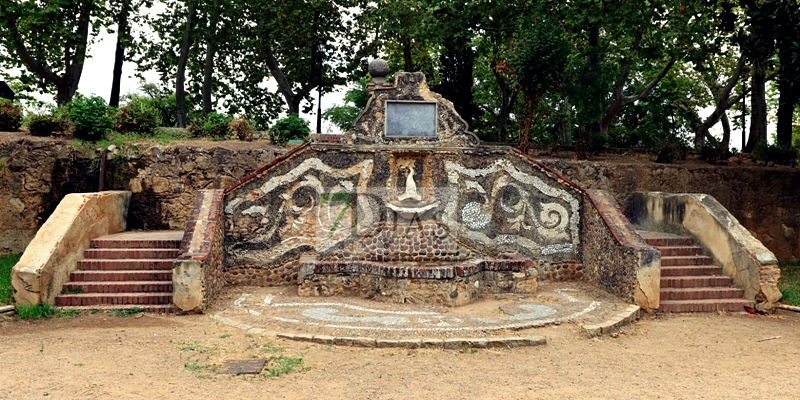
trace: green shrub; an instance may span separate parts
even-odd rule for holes
[[[779,281],[779,287],[783,296],[781,301],[788,304],[796,306],[800,306],[800,263],[796,262],[781,262],[779,264],[781,271],[781,277]]]
[[[251,141],[253,138],[254,129],[252,127],[249,121],[245,118],[239,118],[231,121],[229,125],[229,130],[231,134],[236,136],[239,140],[246,141]]]
[[[13,294],[13,289],[11,283],[11,271],[13,267],[20,259],[20,255],[10,254],[0,255],[0,305],[5,304],[9,304],[12,302]]]
[[[656,163],[671,163],[677,159],[685,159],[688,152],[688,145],[678,137],[665,137],[655,141],[654,149],[657,156]]]
[[[777,164],[790,165],[796,165],[798,156],[797,150],[793,148],[785,149],[777,143],[773,144],[769,144],[762,140],[756,147],[754,154],[754,159],[757,161],[774,162]]]
[[[230,124],[233,118],[229,115],[212,112],[208,114],[205,118],[199,119],[195,119],[188,128],[190,134],[195,137],[209,137],[217,139],[223,139],[227,136],[229,124]]]
[[[0,131],[16,132],[20,128],[22,121],[22,106],[7,99],[0,99]]]
[[[120,107],[114,115],[114,130],[124,133],[137,133],[145,135],[152,135],[159,126],[161,121],[161,114],[159,110],[152,105],[150,100],[142,97],[134,96],[124,106]]]
[[[65,107],[60,107],[45,113],[30,113],[26,119],[25,124],[28,128],[30,134],[34,136],[50,136],[57,134],[70,135],[74,130],[74,126],[70,119],[68,111]]]
[[[296,115],[292,114],[276,122],[274,126],[270,130],[270,135],[274,143],[282,145],[293,139],[299,139],[304,140],[308,138],[310,131],[309,122],[300,118]]]
[[[69,115],[71,120],[75,126],[75,130],[74,134],[76,138],[92,141],[100,140],[113,127],[113,121],[109,113],[109,109],[104,99],[98,96],[86,97],[78,93],[68,105]]]

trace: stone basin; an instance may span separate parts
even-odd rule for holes
[[[303,256],[299,276],[298,296],[350,296],[392,303],[402,303],[431,304],[449,306],[462,306],[473,302],[488,294],[511,293],[535,293],[538,285],[537,280],[538,273],[531,260],[519,257],[504,259],[478,259],[455,263],[336,261],[319,261]]]

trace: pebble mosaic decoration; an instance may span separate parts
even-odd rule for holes
[[[556,174],[507,147],[481,146],[449,102],[429,90],[421,73],[397,73],[394,84],[379,80],[368,86],[371,97],[366,109],[358,118],[353,129],[336,142],[322,141],[304,145],[227,189],[225,201],[225,277],[230,283],[265,285],[286,283],[299,284],[299,293],[308,296],[350,295],[394,302],[418,301],[454,306],[466,304],[486,294],[503,292],[534,293],[538,278],[560,280],[581,279],[583,254],[580,234],[583,193]],[[385,137],[386,103],[396,102],[436,104],[436,135],[428,137]],[[317,310],[315,315],[340,316],[327,310]]]
[[[245,293],[233,302],[234,307],[218,314],[226,318],[233,318],[252,325],[278,324],[282,326],[308,327],[358,331],[413,332],[449,332],[514,330],[531,328],[581,319],[599,309],[603,304],[574,289],[554,289],[541,296],[539,301],[531,299],[506,302],[492,313],[474,311],[461,313],[427,310],[417,307],[412,310],[407,307],[367,307],[341,301],[326,301],[322,300],[296,301],[295,297],[270,295],[258,297]]]

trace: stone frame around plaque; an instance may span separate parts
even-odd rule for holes
[[[384,137],[394,139],[425,139],[434,140],[438,139],[438,119],[439,105],[437,101],[413,100],[390,100],[386,99],[384,103],[385,120],[384,125]],[[434,106],[433,111],[434,111],[433,130],[432,134],[418,135],[390,134],[389,121],[389,106],[391,103],[408,104],[429,104]]]

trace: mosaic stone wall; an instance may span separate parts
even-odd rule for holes
[[[453,151],[442,149],[394,150],[364,147],[335,151],[326,146],[306,145],[281,160],[262,169],[227,191],[225,210],[226,215],[225,262],[227,280],[239,283],[271,284],[294,281],[297,271],[296,262],[301,255],[312,254],[319,260],[355,260],[383,262],[451,262],[475,258],[496,258],[515,253],[534,260],[544,267],[552,266],[560,278],[580,278],[581,244],[580,240],[582,192],[562,182],[558,176],[507,148],[477,148],[473,150]]]

